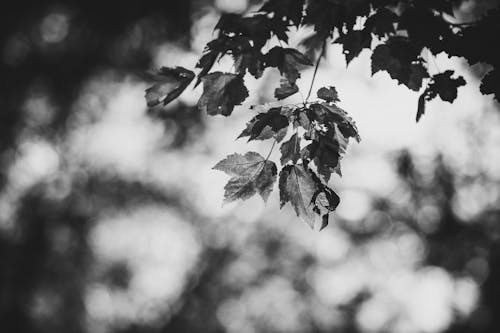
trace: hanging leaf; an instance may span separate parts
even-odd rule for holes
[[[328,224],[328,214],[335,209],[339,203],[338,196],[330,189],[326,187],[314,173],[306,166],[300,164],[298,165],[288,165],[283,168],[280,173],[279,185],[280,193],[280,206],[283,207],[286,203],[290,202],[297,215],[307,224],[313,229],[319,225],[320,230]]]
[[[244,84],[243,80],[241,76],[229,73],[215,72],[207,75],[202,78],[203,84],[203,93],[199,100],[198,105],[199,109],[203,112],[206,112],[210,115],[215,115],[220,114],[226,116],[230,115],[236,105],[240,105],[248,96],[248,91]]]
[[[452,103],[456,99],[458,87],[465,85],[466,83],[463,77],[459,76],[455,78],[451,77],[454,75],[454,71],[450,70],[446,70],[445,72],[439,73],[432,76],[431,80],[424,92],[420,95],[418,103],[418,108],[416,118],[417,123],[425,112],[425,106],[426,102],[431,100],[438,96],[444,101]]]
[[[191,71],[179,66],[174,68],[163,67],[151,76],[151,79],[156,82],[155,84],[146,90],[146,94],[145,96],[148,106],[151,107],[161,104],[166,105],[179,96],[186,88],[194,78],[195,74]]]
[[[336,88],[332,86],[328,87],[324,87],[320,88],[317,92],[317,97],[326,101],[327,102],[338,102],[341,100],[338,98],[338,94]]]
[[[382,70],[387,71],[392,78],[398,81],[399,84],[404,84],[411,90],[417,91],[421,88],[423,79],[429,77],[427,70],[424,65],[424,60],[419,57],[421,49],[413,45],[406,39],[402,37],[393,37],[384,44],[378,45],[374,50],[371,57],[372,63],[372,75]]]
[[[298,92],[299,91],[298,87],[295,83],[291,83],[286,79],[281,79],[280,82],[280,87],[275,89],[274,96],[279,100],[285,99],[286,98]]]
[[[237,138],[245,137],[249,137],[248,141],[255,140],[266,140],[274,137],[278,142],[282,140],[286,133],[287,128],[289,124],[288,118],[282,114],[282,110],[282,107],[272,108],[265,112],[257,114],[255,117],[248,122],[246,128]]]
[[[282,144],[280,148],[281,154],[282,155],[280,161],[282,165],[284,165],[290,161],[295,165],[300,157],[300,149],[301,151],[300,142],[300,137],[296,134],[298,133],[294,133],[290,139]]]
[[[259,154],[255,152],[248,152],[244,155],[238,154],[233,154],[228,156],[223,160],[216,164],[213,168],[224,172],[232,177],[225,187],[224,202],[228,203],[240,199],[245,200],[257,193],[266,201],[271,193],[276,180],[277,170],[275,163],[265,159]]]
[[[312,66],[311,61],[304,55],[297,50],[292,48],[273,47],[265,56],[266,67],[274,67],[278,68],[281,74],[284,75],[291,84],[295,83],[300,76],[300,71],[299,73],[300,66]]]
[[[355,57],[359,56],[359,55],[364,48],[370,49],[372,40],[371,34],[369,31],[361,30],[353,30],[345,34],[340,35],[334,42],[343,45],[343,52],[346,58],[347,66]]]

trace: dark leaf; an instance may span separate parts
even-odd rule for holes
[[[237,138],[245,137],[249,137],[249,141],[254,140],[265,140],[274,137],[277,141],[281,141],[286,133],[289,123],[287,117],[281,113],[282,107],[270,108],[267,112],[259,113],[247,123],[247,127]]]
[[[324,87],[320,88],[317,92],[317,97],[326,101],[327,102],[339,102],[338,94],[335,87],[331,86],[329,87]]]
[[[333,104],[324,102],[320,104],[312,104],[311,107],[315,112],[317,119],[322,123],[329,125],[337,125],[340,131],[345,138],[354,138],[358,143],[361,140],[355,123],[352,118],[348,116],[347,112]]]
[[[426,100],[426,94],[424,91],[419,97],[418,102],[418,106],[416,118],[416,121],[417,123],[425,112]]]
[[[296,49],[290,48],[274,47],[265,55],[265,59],[266,67],[275,67],[279,69],[280,73],[286,77],[291,84],[295,83],[300,76],[299,70],[301,65],[305,65],[310,66],[312,65],[311,61]]]
[[[298,87],[295,83],[291,83],[286,79],[281,79],[280,82],[280,87],[276,88],[274,94],[275,97],[279,100],[285,99],[286,98],[298,92],[299,91]]]
[[[293,165],[294,163],[295,165],[300,157],[300,137],[296,134],[298,133],[294,133],[294,135],[287,141],[282,144],[280,148],[281,153],[281,157],[280,161],[282,165],[284,165],[289,162],[287,161],[292,161]]]
[[[293,23],[297,28],[300,24],[302,17],[303,8],[305,0],[269,0],[258,10],[269,13],[273,13],[276,19]]]
[[[363,30],[351,30],[347,34],[343,34],[336,39],[334,43],[343,44],[343,52],[346,58],[347,66],[355,57],[359,56],[359,55],[364,48],[370,49],[371,45],[372,38],[370,33]]]
[[[395,32],[394,24],[398,21],[398,16],[392,11],[386,8],[382,7],[377,10],[376,13],[368,17],[365,24],[365,29],[380,38],[396,33]]]
[[[386,44],[378,45],[373,52],[372,57],[372,75],[381,70],[387,71],[392,78],[397,80],[399,84],[404,84],[409,88],[417,92],[422,85],[423,79],[429,76],[427,70],[423,65],[424,61],[419,56],[421,50],[412,45],[407,39],[399,38],[391,38]]]
[[[432,77],[430,82],[425,90],[419,98],[418,105],[416,120],[418,122],[423,114],[425,113],[425,105],[426,101],[430,101],[439,95],[442,100],[452,103],[456,99],[457,95],[457,91],[458,87],[465,85],[466,83],[462,76],[456,77],[458,78],[453,78],[454,71],[448,69],[447,71],[437,74]]]
[[[437,94],[443,100],[452,103],[456,99],[457,95],[457,88],[466,84],[465,79],[461,76],[455,78],[451,78],[455,71],[449,70],[445,71],[445,72],[434,75],[430,84],[428,88],[430,92],[430,98],[432,98]]]
[[[480,90],[482,94],[494,94],[497,101],[500,102],[500,71],[497,69],[491,71],[484,76],[481,83]]]
[[[194,74],[193,72],[182,67],[169,68],[167,67],[162,67],[157,73],[153,74],[152,78],[156,83],[151,87],[146,90],[145,98],[149,107],[152,107],[162,103],[166,105],[180,95],[194,78]]]
[[[263,56],[260,51],[248,51],[233,55],[236,72],[239,74],[244,75],[247,71],[256,78],[260,78],[262,76],[264,69]]]
[[[334,192],[323,184],[320,180],[310,169],[303,165],[287,165],[281,170],[279,182],[280,196],[280,204],[282,208],[289,201],[297,215],[313,229],[318,225],[320,230],[328,224],[328,214],[338,206],[338,198]]]
[[[241,76],[229,73],[215,72],[207,75],[202,78],[203,84],[203,93],[198,103],[198,107],[202,112],[206,112],[210,115],[215,115],[220,114],[226,116],[230,115],[236,105],[240,105],[248,96],[248,91],[244,84],[243,80]]]

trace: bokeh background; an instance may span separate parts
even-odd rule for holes
[[[202,89],[190,86],[180,98],[163,109],[145,108],[146,70],[163,66],[194,67],[221,13],[254,11],[260,2],[243,0],[79,1],[7,1],[0,12],[0,332],[113,333],[187,332],[429,332],[500,332],[500,115],[498,102],[479,93],[478,79],[486,69],[479,65],[470,68],[462,59],[428,55],[430,74],[453,68],[470,84],[461,88],[455,104],[431,101],[421,122],[415,123],[418,95],[390,79],[385,72],[371,77],[369,54],[366,50],[347,67],[339,45],[329,45],[314,86],[335,85],[343,105],[356,121],[363,141],[351,146],[343,162],[343,177],[331,180],[342,201],[329,226],[321,232],[313,231],[296,217],[289,205],[279,210],[277,189],[265,205],[259,197],[222,206],[223,187],[228,177],[210,167],[230,153],[254,150],[264,154],[270,150],[270,143],[248,143],[234,139],[256,111],[248,106],[271,101],[273,88],[279,84],[279,72],[267,69],[262,80],[246,79],[252,96],[229,117],[209,117],[195,108]],[[496,1],[466,1],[457,10],[458,19],[474,19]],[[292,31],[290,45],[297,46],[311,31]],[[302,91],[307,91],[313,69],[306,69],[298,83]],[[231,71],[231,62],[222,60],[216,69]],[[279,160],[276,151],[270,157]]]

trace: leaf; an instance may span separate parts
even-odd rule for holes
[[[307,167],[303,165],[287,165],[281,170],[279,179],[280,199],[280,206],[282,207],[289,202],[298,216],[313,229],[318,225],[321,231],[328,223],[328,214],[335,209],[339,203],[338,196],[330,189],[321,183],[320,179]]]
[[[279,100],[285,99],[286,98],[298,92],[299,91],[298,87],[295,83],[291,83],[286,79],[281,79],[280,82],[280,87],[275,89],[274,96]]]
[[[284,20],[288,21],[292,23],[297,27],[299,26],[302,18],[302,13],[305,0],[268,0],[259,10],[259,12],[263,11],[269,13],[273,13],[275,18],[283,21]]]
[[[245,137],[249,137],[248,141],[255,140],[265,140],[274,137],[280,142],[286,134],[286,132],[289,122],[287,117],[281,113],[282,109],[281,107],[276,107],[268,110],[267,112],[259,113],[247,123],[246,129],[242,131],[238,138]]]
[[[158,72],[153,74],[152,79],[157,82],[146,90],[145,98],[149,107],[152,107],[162,103],[166,105],[179,96],[186,88],[194,78],[194,73],[191,71],[179,66],[174,68],[162,67]]]
[[[461,76],[455,78],[451,78],[455,71],[449,70],[445,71],[445,72],[437,74],[433,76],[428,88],[432,99],[436,94],[443,100],[452,103],[456,99],[457,95],[457,88],[466,84],[465,79]]]
[[[420,95],[418,103],[418,108],[416,118],[417,123],[425,112],[425,105],[426,101],[430,101],[439,95],[442,100],[452,103],[456,99],[457,95],[457,91],[458,87],[465,85],[466,83],[462,76],[458,76],[457,78],[453,78],[454,71],[450,70],[440,73],[436,74],[432,77],[430,82],[424,92]]]
[[[417,123],[425,112],[426,100],[426,92],[424,91],[419,97],[418,102],[418,106],[416,118],[416,121]]]
[[[264,69],[263,56],[260,51],[246,51],[233,55],[236,72],[239,74],[244,75],[247,71],[256,78],[260,78],[262,76]]]
[[[345,138],[354,138],[357,142],[361,141],[356,124],[355,123],[352,118],[348,116],[347,112],[342,109],[338,107],[334,104],[324,103],[318,104],[316,103],[311,105],[311,107],[315,112],[315,116],[318,121],[326,125],[332,126],[333,124],[337,125],[340,131]]]
[[[276,180],[277,170],[275,163],[265,159],[259,154],[255,152],[247,152],[245,155],[237,154],[236,153],[228,156],[223,160],[216,164],[213,168],[224,172],[233,177],[228,182],[225,187],[224,202],[228,203],[240,199],[245,200],[257,193],[266,201],[271,193]]]
[[[294,163],[295,165],[300,157],[300,137],[296,134],[298,133],[294,133],[290,139],[282,144],[280,148],[281,154],[282,155],[280,161],[282,165],[285,165],[288,161],[292,161],[293,165]]]
[[[500,71],[498,70],[492,70],[489,72],[483,77],[482,82],[480,86],[480,90],[482,94],[494,94],[497,101],[500,102]]]
[[[413,45],[406,39],[402,37],[393,37],[385,44],[378,45],[374,50],[371,57],[372,63],[372,75],[381,70],[387,71],[392,78],[397,80],[399,84],[404,84],[412,90],[417,91],[421,88],[423,79],[429,76],[427,70],[423,65],[424,61],[419,56],[421,50]]]
[[[382,7],[377,10],[376,13],[368,17],[365,23],[365,29],[376,35],[377,37],[381,38],[395,33],[394,24],[398,21],[398,16],[392,11],[386,8]]]
[[[330,181],[331,173],[340,171],[339,164],[341,151],[339,142],[337,142],[333,136],[328,137],[324,135],[319,135],[318,140],[314,140],[312,143],[305,147],[301,154],[303,160],[313,160],[317,168],[319,174],[323,176],[326,182]]]
[[[372,40],[371,33],[363,30],[351,30],[347,34],[343,34],[336,39],[334,43],[343,44],[343,52],[346,58],[347,66],[355,57],[359,56],[359,55],[364,48],[370,49]]]
[[[284,48],[276,46],[274,47],[264,56],[265,58],[266,67],[275,67],[279,69],[280,73],[286,77],[291,84],[295,83],[300,76],[299,68],[301,65],[312,66],[311,61],[304,55],[297,50],[292,48]]]
[[[199,100],[198,105],[199,109],[203,112],[206,112],[210,115],[214,115],[221,114],[225,116],[229,116],[236,105],[240,105],[248,96],[248,91],[244,84],[243,80],[241,76],[229,73],[215,72],[207,75],[202,78],[203,84],[203,93]]]
[[[332,86],[328,87],[324,87],[320,88],[317,92],[317,97],[326,101],[327,102],[338,102],[341,100],[338,98],[338,94],[336,88]]]

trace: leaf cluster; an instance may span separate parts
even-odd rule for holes
[[[428,59],[443,52],[451,56],[463,57],[471,64],[484,63],[492,66],[492,70],[483,77],[480,89],[483,94],[493,94],[500,102],[500,53],[496,39],[500,29],[500,12],[497,8],[476,22],[457,23],[450,21],[463,0],[268,0],[257,11],[243,15],[223,13],[214,29],[214,39],[208,42],[196,66],[199,70],[195,86],[203,82],[203,92],[198,103],[199,110],[211,115],[230,116],[236,106],[241,105],[249,95],[244,81],[247,74],[259,79],[267,69],[277,70],[281,75],[280,85],[274,91],[275,98],[280,101],[298,92],[297,82],[303,68],[313,65],[312,59],[317,57],[313,81],[321,58],[325,55],[327,42],[341,44],[348,65],[365,50],[372,50],[371,59],[372,75],[385,71],[392,79],[414,91],[422,91],[418,103],[416,121],[425,113],[426,102],[438,97],[450,103],[456,99],[459,87],[466,84],[463,77],[455,76],[452,69],[433,74],[429,70]],[[280,198],[282,206],[289,201],[297,213],[311,225],[317,225],[311,217],[319,217],[321,227],[327,224],[329,214],[338,204],[338,197],[327,185],[332,173],[341,174],[340,161],[350,139],[360,140],[353,120],[337,105],[339,101],[337,91],[332,86],[318,90],[318,101],[308,103],[310,91],[302,105],[270,107],[252,118],[238,138],[246,137],[250,140],[273,140],[281,145]],[[214,167],[232,176],[226,187],[225,202],[244,199],[258,193],[266,201],[278,174],[275,163],[255,153],[230,155]],[[148,106],[166,105],[180,95],[195,78],[193,71],[180,67],[170,68],[164,67],[149,77],[155,83],[145,91]],[[315,32],[300,43],[303,52],[288,46],[289,30],[310,26]],[[212,72],[213,65],[224,56],[232,57],[234,72]],[[295,131],[289,135],[290,127]]]
[[[297,214],[311,227],[324,228],[328,223],[330,213],[338,206],[340,200],[337,194],[327,185],[333,172],[341,175],[340,161],[350,139],[360,140],[356,126],[352,119],[336,103],[340,101],[335,87],[324,87],[317,91],[318,101],[289,106],[271,107],[253,117],[238,138],[246,138],[250,141],[273,139],[275,143],[281,143],[281,169],[279,173],[279,191],[281,207],[289,202]],[[278,176],[276,164],[253,151],[244,155],[234,154],[228,156],[213,167],[232,176],[225,188],[224,201],[229,202],[241,199],[247,199],[258,193],[266,201]],[[281,142],[288,136],[288,140]]]

